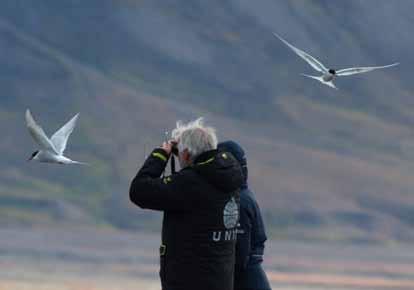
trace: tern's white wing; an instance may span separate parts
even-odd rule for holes
[[[78,113],[69,121],[57,131],[55,132],[51,138],[51,141],[60,155],[63,154],[64,151],[66,147],[67,141],[71,133],[72,133],[79,115],[79,113]]]
[[[361,67],[349,68],[336,71],[336,75],[339,76],[348,76],[352,75],[357,74],[368,72],[373,70],[386,68],[391,67],[398,65],[399,65],[399,63],[395,63],[393,64],[384,66],[366,67]]]
[[[273,34],[289,47],[299,56],[302,58],[316,70],[322,73],[324,73],[328,72],[328,70],[323,64],[313,57],[305,52],[297,48],[289,43],[277,34],[275,33]]]
[[[53,144],[49,139],[41,127],[36,123],[31,114],[29,108],[28,110],[27,108],[25,117],[26,119],[26,123],[30,133],[35,140],[42,148],[42,149],[51,151],[55,153],[57,153],[57,152]]]

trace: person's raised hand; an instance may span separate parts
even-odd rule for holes
[[[169,156],[171,154],[172,148],[173,145],[169,142],[163,142],[162,146],[160,148],[164,150],[167,154]]]

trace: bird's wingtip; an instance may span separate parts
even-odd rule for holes
[[[392,67],[400,65],[400,62],[396,62],[385,66],[386,67]]]
[[[318,76],[314,76],[307,74],[303,73],[299,74],[304,77],[316,79],[317,77]]]
[[[273,31],[272,34],[277,38],[281,40],[284,40],[279,34]]]
[[[25,116],[26,122],[28,125],[33,122],[34,122],[31,112],[29,109],[26,109]]]

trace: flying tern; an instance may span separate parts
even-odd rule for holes
[[[65,150],[69,136],[70,136],[76,124],[79,114],[77,114],[69,121],[57,131],[53,134],[51,138],[49,139],[41,127],[37,124],[33,118],[29,109],[27,109],[25,114],[26,122],[28,128],[31,135],[41,148],[41,149],[34,152],[28,160],[35,160],[39,162],[53,163],[64,164],[87,164],[82,162],[74,161],[62,155]]]
[[[378,69],[381,69],[395,66],[400,63],[395,63],[388,65],[382,66],[364,67],[360,67],[348,68],[339,70],[329,69],[325,67],[322,63],[307,53],[297,48],[288,42],[280,36],[274,32],[274,35],[290,48],[299,56],[303,59],[313,68],[319,72],[323,74],[319,76],[310,75],[306,74],[302,74],[303,76],[317,80],[324,84],[333,88],[338,89],[333,82],[334,78],[340,76],[348,76],[356,74],[364,73]]]

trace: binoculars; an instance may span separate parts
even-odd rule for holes
[[[177,145],[175,145],[172,147],[172,151],[171,151],[173,155],[178,156],[179,153]]]
[[[170,145],[172,146],[171,151],[172,154],[176,156],[178,156],[179,153],[178,148],[178,142],[174,141],[169,141]]]

